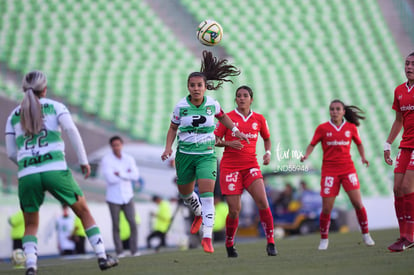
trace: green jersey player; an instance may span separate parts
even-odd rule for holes
[[[210,97],[204,95],[207,89],[212,90],[219,89],[224,81],[229,81],[226,77],[240,74],[236,67],[227,64],[227,60],[217,60],[209,51],[204,51],[202,63],[201,72],[194,72],[189,75],[187,85],[189,95],[179,101],[175,106],[167,136],[165,150],[161,156],[162,160],[168,159],[173,152],[172,146],[177,135],[178,145],[175,160],[178,191],[185,204],[189,205],[195,214],[195,218],[191,228],[191,233],[196,234],[203,223],[203,238],[201,243],[205,252],[210,253],[215,252],[212,243],[212,232],[214,220],[214,186],[216,178],[217,163],[214,151],[215,140],[214,131],[216,118],[225,126],[233,131],[236,137],[248,141],[247,137],[237,129],[229,117],[223,111],[217,101]],[[199,188],[200,199],[194,190],[196,180]],[[216,86],[212,85],[211,80],[220,81]]]
[[[60,129],[64,129],[76,151],[82,172],[86,179],[90,173],[90,169],[82,140],[68,110],[63,104],[45,97],[47,92],[47,78],[41,71],[33,71],[24,76],[22,88],[25,95],[20,105],[15,108],[8,117],[6,128],[6,145],[8,157],[18,165],[18,193],[21,207],[24,214],[25,230],[23,241],[23,248],[26,255],[26,274],[37,274],[37,239],[36,235],[39,223],[39,209],[44,199],[45,191],[48,191],[63,204],[69,205],[82,222],[89,240],[98,258],[99,267],[103,270],[118,265],[118,260],[106,254],[99,228],[90,212],[82,192],[67,166],[64,155],[64,143],[62,139]]]

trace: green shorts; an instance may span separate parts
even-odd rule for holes
[[[72,205],[78,200],[78,196],[83,196],[83,193],[74,179],[70,170],[58,170],[56,171],[48,171],[29,175],[19,178],[18,192],[21,209],[25,212],[38,212],[44,200],[45,195],[45,191],[49,191],[53,196],[63,204]]]
[[[189,183],[197,179],[209,179],[216,180],[217,168],[217,160],[215,154],[187,154],[181,153],[177,151],[175,159],[176,170],[177,176],[177,184],[181,185]]]

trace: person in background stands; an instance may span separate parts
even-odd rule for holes
[[[74,227],[71,238],[75,243],[75,253],[78,254],[84,254],[86,253],[85,248],[85,243],[86,233],[83,227],[81,220],[77,217],[75,217],[74,226]]]
[[[24,229],[25,231],[24,222],[24,218],[22,210],[18,210],[17,212],[13,214],[8,218],[8,222],[11,227],[11,231],[12,247],[13,250],[17,249],[21,249],[23,248],[22,243],[22,239],[24,235]]]
[[[74,229],[74,217],[70,215],[68,205],[62,205],[62,216],[58,217],[56,221],[55,228],[57,232],[57,240],[58,248],[60,255],[73,255],[75,252],[75,243],[72,239],[72,233]]]
[[[171,207],[169,201],[165,200],[155,194],[151,200],[158,205],[158,209],[156,213],[151,212],[151,216],[155,217],[155,222],[153,228],[153,230],[147,238],[147,248],[150,249],[151,247],[151,243],[152,239],[157,238],[159,239],[159,244],[155,248],[156,252],[162,247],[166,247],[166,234],[170,226],[172,216],[172,212]]]
[[[139,170],[133,157],[123,151],[123,141],[121,137],[117,136],[110,137],[109,143],[111,147],[111,152],[104,156],[101,162],[101,170],[104,176],[107,185],[106,196],[106,200],[111,214],[113,239],[116,252],[119,257],[124,257],[122,242],[120,238],[119,219],[121,209],[122,210],[129,224],[130,230],[130,245],[129,245],[132,256],[139,256],[138,247],[137,226],[135,220],[136,211],[135,210],[133,187],[132,182],[139,178]]]

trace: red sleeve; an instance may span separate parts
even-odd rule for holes
[[[394,92],[394,98],[393,102],[392,109],[398,112],[400,111],[399,101],[397,99],[397,93],[398,87],[397,87]]]
[[[317,145],[317,143],[318,143],[322,140],[323,136],[323,130],[321,125],[319,125],[315,131],[314,135],[310,143],[313,146]]]
[[[262,114],[260,117],[261,121],[261,125],[260,134],[263,139],[269,139],[270,137],[270,133],[268,125],[266,120]]]
[[[220,118],[225,114],[223,110],[224,109],[220,109],[220,112],[214,116],[217,118]]]
[[[355,144],[358,145],[362,144],[362,141],[361,141],[357,127],[353,124],[352,123],[353,127],[353,134],[352,138]]]
[[[223,137],[225,135],[227,128],[228,127],[225,127],[222,123],[218,122],[215,129],[214,134],[219,137]]]

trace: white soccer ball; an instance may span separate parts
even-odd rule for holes
[[[282,239],[285,235],[285,230],[283,228],[279,227],[275,227],[274,230],[274,238],[277,239]]]
[[[14,249],[12,253],[12,258],[11,258],[13,265],[15,265],[20,266],[25,264],[26,258],[24,251],[21,249]]]
[[[204,45],[209,46],[214,46],[218,44],[222,39],[223,35],[223,30],[220,24],[214,20],[208,19],[200,23],[198,27],[196,32],[198,40]]]

